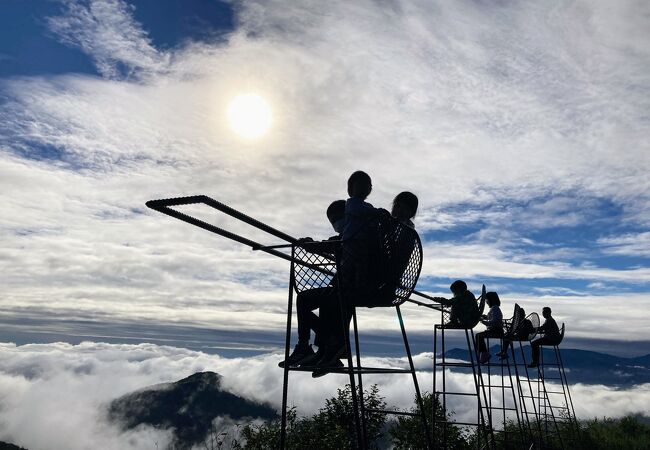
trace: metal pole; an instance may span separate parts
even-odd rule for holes
[[[416,398],[420,410],[427,448],[431,448],[432,447],[430,434],[428,428],[427,421],[418,381],[407,336],[401,313],[400,307],[396,305],[396,309],[399,321],[404,342],[407,355],[416,393]]]
[[[357,322],[356,308],[353,308],[352,313],[354,332],[356,357],[358,373],[359,399],[361,426],[361,428],[363,435],[363,442],[367,442],[368,440],[365,405],[364,400],[363,383],[361,370],[360,347]]]
[[[437,335],[438,325],[434,324],[433,343],[433,380],[432,393],[433,397],[432,404],[432,411],[433,431],[432,429],[433,437],[433,445],[437,445],[436,437],[437,423],[436,404],[440,402],[436,392],[436,385],[437,363]]]
[[[289,290],[288,299],[286,333],[285,344],[285,362],[283,370],[283,382],[282,405],[281,433],[280,438],[280,449],[283,450],[286,448],[286,443],[287,407],[288,378],[289,370],[289,366],[288,361],[291,342],[291,326],[292,312],[293,296],[294,274],[294,265],[293,258],[295,249],[292,245],[291,252],[292,259],[290,265]]]
[[[359,415],[359,407],[357,397],[354,369],[351,352],[351,348],[349,338],[349,328],[347,320],[345,308],[348,307],[344,303],[341,287],[342,280],[339,277],[339,282],[337,287],[342,330],[347,357],[348,367],[347,367],[350,383],[353,407],[353,411],[355,418],[355,426],[357,437],[358,448],[362,450],[366,448],[362,432]]]

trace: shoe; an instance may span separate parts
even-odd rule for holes
[[[490,360],[491,356],[492,355],[488,352],[482,352],[479,360],[480,364],[484,364],[488,362]]]
[[[530,368],[534,368],[538,367],[538,363],[534,362],[532,362],[526,367]]]
[[[286,361],[281,361],[278,365],[279,367],[284,368],[286,362],[288,362],[289,367],[294,367],[298,365],[300,361],[306,357],[313,355],[315,353],[312,348],[311,344],[302,344],[298,343],[295,347],[293,351]]]
[[[336,369],[344,367],[344,365],[339,359],[335,359],[327,364],[318,365],[316,369],[312,373],[312,378],[318,378],[323,376],[331,372]]]
[[[309,367],[316,367],[321,359],[324,357],[327,351],[327,346],[322,346],[318,348],[317,352],[307,356],[300,360],[298,365],[302,368]]]
[[[340,359],[347,358],[347,354],[345,346],[333,346],[327,347],[325,352],[323,356],[316,364],[318,366],[328,366],[338,361],[340,362]]]

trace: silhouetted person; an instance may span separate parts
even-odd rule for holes
[[[511,346],[513,341],[527,341],[530,335],[534,332],[534,328],[532,322],[526,318],[525,311],[523,308],[518,308],[516,315],[513,319],[514,323],[517,324],[517,328],[512,330],[504,336],[503,343],[501,350],[497,355],[501,359],[507,359],[509,347]]]
[[[419,201],[416,195],[407,191],[405,191],[400,193],[394,198],[391,210],[391,215],[402,223],[412,228],[415,228],[412,220],[416,215]]]
[[[393,274],[384,274],[379,271],[375,261],[366,260],[365,264],[370,273],[366,274],[365,279],[361,279],[357,276],[351,278],[355,284],[343,290],[342,297],[345,313],[345,326],[349,328],[353,306],[391,306],[394,298],[397,280],[381,279]],[[328,308],[327,317],[332,317],[332,339],[326,355],[317,363],[317,368],[313,374],[314,378],[326,374],[330,369],[344,366],[340,359],[345,356],[345,336],[342,331],[340,310],[336,311]],[[412,220],[416,214],[418,206],[418,197],[409,192],[402,192],[396,196],[393,202],[391,212],[392,217],[406,226],[415,229]],[[396,233],[391,238],[401,241],[397,244],[398,254],[390,256],[396,259],[392,263],[391,269],[400,275],[407,268],[415,243],[414,237]],[[365,230],[361,228],[350,239],[349,243],[353,241],[355,251],[359,245],[377,246],[377,242],[367,238],[377,237],[376,230]],[[373,249],[359,250],[360,254],[370,254],[378,258],[386,258],[387,255],[373,254]],[[382,209],[375,209],[374,216],[389,213]],[[353,270],[358,270],[355,264],[349,267]],[[372,224],[377,225],[373,220]]]
[[[348,178],[347,188],[349,197],[346,202],[345,209],[345,219],[342,236],[344,241],[357,237],[358,233],[365,228],[366,224],[375,217],[377,213],[377,209],[365,201],[372,191],[372,182],[370,176],[366,173],[362,171],[356,171]]]
[[[542,310],[542,314],[545,319],[544,324],[537,328],[537,332],[543,336],[531,342],[532,360],[528,367],[533,368],[538,366],[540,349],[540,346],[545,345],[557,345],[560,340],[560,334],[558,326],[556,322],[551,315],[552,312],[550,307],[544,307]]]
[[[485,297],[487,303],[490,308],[487,315],[482,318],[481,322],[487,327],[486,331],[480,332],[476,334],[476,339],[479,355],[479,362],[482,364],[488,362],[491,356],[486,346],[485,340],[488,338],[502,338],[504,334],[503,325],[503,316],[500,307],[500,300],[496,292],[488,292]]]
[[[332,286],[311,289],[298,293],[296,302],[298,329],[298,342],[288,360],[290,366],[300,365],[306,358],[318,354],[314,352],[310,344],[311,330],[315,331],[314,343],[318,348],[321,358],[325,350],[324,343],[328,336],[322,329],[322,320],[313,311],[327,305],[338,305],[337,294],[332,280]],[[327,210],[326,215],[334,230],[338,235],[330,237],[329,240],[339,240],[343,228],[345,213],[345,200],[338,200],[331,203]],[[324,242],[306,246],[311,251],[325,251],[334,253],[335,249]],[[285,361],[281,361],[278,366],[284,367]],[[305,238],[304,242],[309,242],[312,238]]]
[[[478,306],[474,294],[468,290],[465,282],[461,280],[457,280],[450,285],[450,289],[453,294],[453,298],[449,299],[441,297],[435,297],[433,300],[445,306],[451,306],[450,320],[444,326],[451,328],[470,328],[474,326],[479,316]]]

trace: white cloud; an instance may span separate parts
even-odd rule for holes
[[[646,257],[650,256],[650,232],[641,232],[643,233],[628,234],[602,238],[598,240],[599,244],[603,246],[605,252],[616,255],[623,255],[641,257]]]
[[[146,33],[132,17],[133,7],[121,0],[89,0],[85,1],[61,0],[65,7],[65,14],[48,18],[48,27],[65,43],[77,47],[92,56],[99,71],[103,76],[110,78],[120,78],[131,75],[144,75],[149,72],[163,71],[169,63],[169,55],[154,49]]]
[[[280,407],[282,375],[277,363],[281,357],[277,354],[246,358],[227,358],[176,348],[149,344],[131,345],[114,345],[86,342],[76,346],[62,343],[18,346],[3,343],[0,355],[0,393],[2,413],[0,424],[0,440],[9,440],[33,450],[70,450],[100,447],[109,449],[152,448],[157,441],[162,449],[170,436],[166,432],[145,428],[122,433],[117,427],[106,422],[103,409],[109,401],[128,392],[158,383],[178,380],[198,371],[213,370],[223,375],[223,387],[231,392]],[[571,390],[579,418],[603,417],[618,417],[625,414],[650,414],[650,392],[645,385],[622,390],[613,390],[603,386],[588,386],[574,385]],[[316,381],[307,373],[292,373],[290,379],[289,404],[298,406],[301,414],[311,414],[324,405],[324,400],[335,395],[337,388],[345,384],[347,377],[343,375],[329,375]],[[366,386],[376,382],[389,405],[406,408],[413,405],[413,388],[407,375],[364,377]],[[422,390],[431,390],[430,353],[415,356]],[[471,400],[456,401],[451,398],[449,408],[455,411],[457,420],[476,420]],[[469,391],[472,386],[471,375],[452,373],[448,377],[448,389]],[[396,359],[384,360],[369,358],[363,364],[404,367],[405,361]]]
[[[648,33],[642,18],[649,4],[626,2],[615,8],[594,1],[559,6],[551,12],[534,4],[483,5],[478,3],[384,2],[338,2],[297,4],[278,1],[236,3],[238,28],[224,41],[188,44],[165,53],[155,49],[125,2],[65,2],[65,14],[48,22],[58,37],[90,54],[105,78],[76,75],[1,80],[0,89],[7,100],[0,108],[0,187],[4,196],[0,206],[0,268],[4,307],[7,312],[47,316],[50,312],[106,318],[186,323],[232,329],[282,329],[287,265],[149,211],[139,212],[150,198],[207,193],[293,235],[329,236],[324,210],[332,199],[344,197],[347,174],[363,167],[375,180],[371,202],[386,207],[396,192],[410,188],[420,196],[422,228],[439,229],[483,219],[544,228],[560,223],[570,227],[591,220],[595,199],[607,199],[623,208],[626,222],[645,228],[650,210],[650,187],[646,121],[648,97],[640,94],[649,83]],[[647,266],[623,270],[565,263],[570,243],[536,257],[540,245],[516,234],[488,235],[493,229],[460,244],[427,243],[424,275],[440,277],[531,279],[548,278],[624,283],[634,289],[650,280]],[[612,338],[648,337],[648,319],[632,317],[636,328],[623,326],[631,312],[619,306],[630,299],[637,311],[647,309],[647,298],[640,291],[629,295],[593,297],[579,310],[580,298],[555,296],[539,299],[555,303],[575,331],[585,336],[601,325]],[[228,130],[224,115],[229,98],[243,91],[257,91],[271,102],[276,126],[264,141],[243,143]],[[437,213],[456,203],[495,206],[488,211],[459,217]],[[389,315],[369,313],[369,328],[389,324]],[[41,159],[40,147],[60,150],[62,161]],[[623,250],[622,238],[614,235],[601,241],[605,248]],[[429,329],[432,320],[426,315],[415,320],[417,329]],[[525,247],[522,255],[507,244],[515,239]],[[502,204],[527,205],[531,207],[503,209]]]

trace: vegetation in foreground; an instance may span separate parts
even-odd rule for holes
[[[597,419],[581,422],[577,425],[565,421],[559,425],[559,432],[540,443],[536,431],[532,437],[522,432],[514,423],[507,426],[508,435],[496,433],[494,439],[497,450],[530,448],[531,443],[536,441],[535,447],[551,450],[562,448],[577,450],[650,450],[650,426],[643,423],[637,417],[631,416],[620,419]],[[326,400],[325,406],[311,417],[298,417],[295,408],[288,412],[287,449],[344,449],[353,448],[356,438],[350,386],[338,391],[336,397]],[[368,414],[367,421],[369,448],[421,449],[426,447],[420,417],[396,416],[373,412]],[[200,448],[208,450],[224,449],[237,449],[265,450],[279,447],[281,421],[277,419],[259,424],[245,425],[235,433],[231,430],[213,430]],[[477,438],[484,444],[486,436],[448,424],[446,434],[446,450],[468,450],[477,448]],[[439,423],[433,435],[433,411],[437,422],[444,420],[442,407],[431,393],[424,393],[423,400],[431,434],[435,437],[436,448],[442,445],[442,431]],[[386,409],[385,399],[380,396],[376,385],[363,393],[367,409]],[[409,412],[416,413],[420,410],[415,403]],[[447,420],[454,420],[449,414]]]

